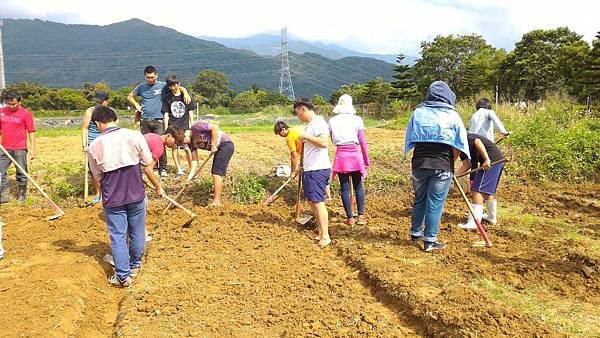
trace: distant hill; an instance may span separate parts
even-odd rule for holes
[[[327,44],[320,42],[309,42],[288,37],[288,46],[290,51],[301,54],[307,52],[321,55],[333,59],[339,59],[350,56],[355,56],[373,58],[393,64],[395,64],[397,55],[391,54],[372,54],[364,53],[345,48],[334,44]],[[280,36],[276,35],[262,34],[244,38],[224,38],[205,36],[201,36],[202,39],[217,42],[231,48],[236,48],[250,50],[258,54],[273,56],[280,54]],[[406,64],[413,65],[416,61],[418,57],[406,56],[405,59]]]
[[[226,73],[232,88],[239,91],[249,88],[253,84],[266,88],[278,89],[280,61],[278,57],[265,56],[246,50],[228,48],[221,44],[186,35],[167,27],[156,26],[138,19],[133,19],[104,26],[65,24],[40,20],[4,19],[3,35],[4,43],[5,72],[7,84],[23,81],[30,81],[53,87],[81,87],[83,82],[106,82],[114,89],[143,81],[143,67],[151,64],[157,68],[161,79],[170,73],[178,74],[184,84],[193,79],[199,71],[212,69]],[[347,57],[335,60],[313,53],[298,54],[290,52],[292,76],[296,96],[311,96],[316,93],[327,97],[343,84],[363,82],[378,76],[390,81],[393,73],[393,65],[379,60],[360,57]]]

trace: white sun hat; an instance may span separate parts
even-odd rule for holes
[[[352,98],[351,96],[347,94],[343,94],[343,95],[339,97],[337,105],[334,107],[333,112],[336,114],[356,114],[356,110],[353,106],[352,102]]]

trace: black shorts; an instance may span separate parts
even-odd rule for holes
[[[217,152],[214,154],[211,172],[212,175],[226,176],[226,174],[229,162],[234,152],[234,145],[232,141],[227,141],[221,143],[218,148]]]

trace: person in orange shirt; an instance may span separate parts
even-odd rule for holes
[[[275,134],[286,138],[286,143],[289,149],[290,153],[290,166],[292,170],[291,176],[294,176],[298,171],[300,167],[300,158],[302,151],[302,143],[299,139],[299,135],[304,132],[304,126],[297,126],[290,128],[286,123],[282,121],[275,122],[274,130]]]
[[[283,121],[276,121],[274,128],[274,132],[275,134],[286,138],[286,143],[290,152],[290,166],[292,171],[290,176],[294,177],[300,168],[300,157],[303,150],[303,146],[302,142],[298,137],[305,131],[305,127],[301,125],[292,127],[291,128]],[[327,200],[331,200],[330,184],[326,185],[326,192]]]

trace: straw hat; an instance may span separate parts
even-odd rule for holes
[[[336,114],[356,114],[356,110],[353,106],[352,102],[352,98],[351,96],[347,94],[343,94],[343,95],[339,97],[337,105],[334,107],[333,112]]]

